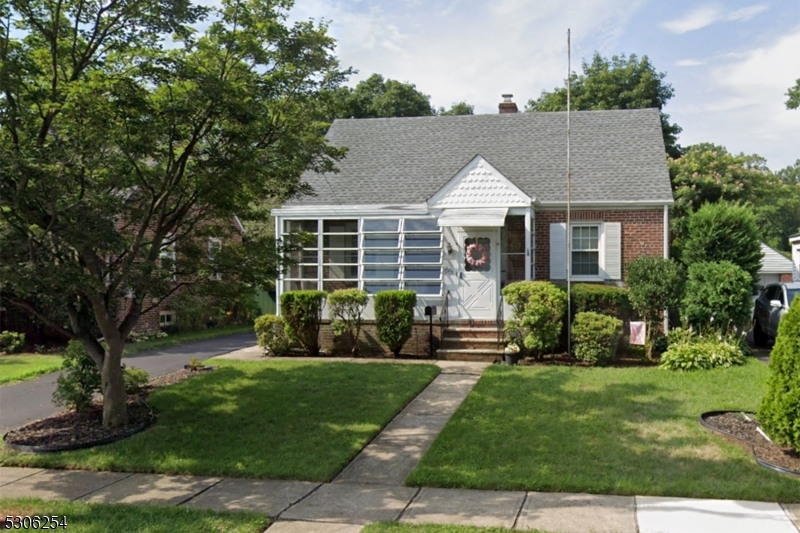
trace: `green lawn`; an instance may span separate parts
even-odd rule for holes
[[[269,520],[263,515],[245,512],[214,512],[183,507],[168,507],[128,505],[93,504],[73,502],[46,502],[35,499],[0,499],[0,518],[6,515],[13,516],[49,516],[66,517],[67,523],[66,529],[59,527],[54,531],[67,531],[77,533],[106,533],[111,531],[119,533],[260,533],[268,526]]]
[[[195,341],[254,331],[252,325],[236,325],[234,326],[226,326],[174,334],[167,337],[154,339],[140,342],[127,344],[125,348],[125,356],[142,352]]]
[[[0,465],[34,466],[98,470],[106,470],[322,481],[329,481],[415,396],[439,373],[438,367],[427,365],[331,363],[296,360],[246,362],[215,360],[220,369],[156,391],[151,396],[149,402],[159,414],[156,424],[147,431],[110,445],[80,451],[38,455],[0,451]]]
[[[751,358],[745,366],[680,374],[656,368],[489,367],[406,482],[410,485],[491,489],[580,492],[631,495],[657,495],[794,502],[800,501],[800,479],[780,475],[759,467],[747,451],[702,428],[697,421],[702,412],[721,409],[755,410],[764,392],[769,367]]]
[[[62,358],[58,355],[22,354],[4,355],[0,356],[0,385],[19,381],[32,379],[44,374],[50,373],[60,369]]]

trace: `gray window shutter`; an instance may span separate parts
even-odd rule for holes
[[[567,232],[565,223],[552,223],[550,227],[550,279],[559,280],[565,280],[567,266],[566,261],[567,257],[566,246]]]
[[[608,279],[619,280],[622,278],[621,236],[621,223],[617,222],[608,222],[603,224],[603,229],[605,240],[605,262],[604,269]]]

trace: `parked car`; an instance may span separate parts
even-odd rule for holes
[[[795,296],[800,294],[800,283],[776,283],[765,286],[755,301],[754,312],[753,337],[756,345],[762,347],[766,345],[770,339],[776,339],[779,323],[782,317],[788,310]]]

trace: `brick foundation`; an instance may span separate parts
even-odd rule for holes
[[[637,257],[644,256],[663,256],[664,220],[663,209],[633,210],[614,210],[576,210],[571,212],[571,221],[616,222],[621,223],[622,237],[621,245],[622,249],[623,279],[627,276],[627,264]],[[535,215],[535,280],[550,280],[550,223],[566,223],[566,211],[537,211]]]
[[[412,335],[403,347],[401,354],[420,357],[429,357],[429,324],[425,322],[415,322],[412,329]],[[376,325],[374,321],[363,323],[359,341],[360,356],[383,356],[391,353],[386,346],[378,341]],[[320,344],[322,351],[330,355],[336,355],[345,356],[350,354],[351,344],[348,338],[343,337],[335,338],[329,321],[324,321],[320,330]],[[434,348],[438,346],[439,327],[437,322],[434,322]]]

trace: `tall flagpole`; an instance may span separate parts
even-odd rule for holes
[[[571,355],[571,252],[571,213],[570,209],[571,193],[570,150],[570,118],[571,96],[571,33],[569,28],[567,32],[568,56],[567,99],[567,195],[566,228],[566,259],[567,293],[568,304],[567,313],[567,341],[568,355]]]

